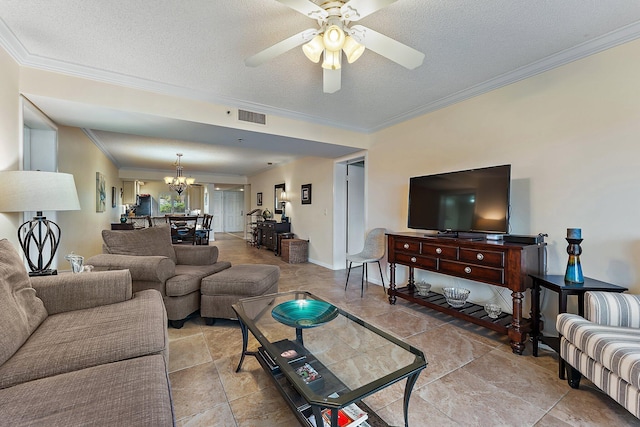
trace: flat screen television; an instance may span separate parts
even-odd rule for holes
[[[497,166],[416,177],[410,178],[409,191],[408,227],[412,229],[429,230],[457,233],[469,232],[501,234],[509,232],[510,180],[511,165]]]

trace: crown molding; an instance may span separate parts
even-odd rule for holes
[[[106,147],[95,133],[90,129],[82,128],[82,130],[85,134],[103,154],[104,154],[119,170],[121,166],[107,149]]]
[[[22,66],[40,69],[155,93],[202,101],[274,115],[360,133],[373,133],[408,120],[525,79],[636,39],[640,37],[640,22],[631,24],[524,66],[402,114],[394,116],[372,128],[356,127],[281,108],[220,96],[184,87],[173,85],[52,59],[30,54],[0,18],[0,45]],[[92,139],[101,150],[106,151],[96,140]]]
[[[640,22],[636,22],[596,38],[529,64],[491,79],[408,112],[404,114],[395,116],[373,128],[367,132],[375,132],[419,116],[429,113],[508,85],[542,73],[628,42],[640,38]]]

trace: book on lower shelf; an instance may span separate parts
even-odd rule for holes
[[[366,421],[368,417],[368,413],[364,412],[354,403],[344,408],[338,409],[338,427],[371,427]],[[322,411],[322,415],[324,427],[331,427],[331,409],[326,409]],[[315,416],[311,415],[308,419],[314,427],[315,425]]]
[[[364,411],[355,403],[352,403],[342,408],[338,409],[338,427],[352,427],[361,426],[365,427],[369,424],[364,422],[368,419],[368,414]],[[331,421],[332,409],[323,409],[322,415],[325,427],[331,427]],[[334,398],[339,397],[338,393],[333,393],[327,397]]]

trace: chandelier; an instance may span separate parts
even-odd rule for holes
[[[164,178],[165,183],[168,185],[171,190],[176,191],[180,195],[186,188],[195,183],[195,179],[183,176],[183,168],[181,165],[181,157],[184,155],[181,153],[177,153],[176,168],[176,176],[174,177],[169,176]]]

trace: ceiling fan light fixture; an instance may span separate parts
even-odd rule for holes
[[[342,54],[341,50],[335,51],[329,51],[327,48],[324,52],[324,60],[322,64],[322,68],[332,70],[336,70],[341,68],[341,54]]]
[[[365,50],[365,46],[357,42],[354,38],[350,36],[346,36],[344,45],[343,50],[346,56],[347,60],[350,64],[354,62],[361,57]]]
[[[331,51],[337,51],[341,50],[345,42],[345,34],[343,30],[338,26],[336,24],[328,26],[323,35],[323,40],[325,48]]]
[[[318,63],[323,52],[324,48],[323,40],[321,36],[317,35],[310,41],[302,46],[302,49],[307,58],[314,63]]]

